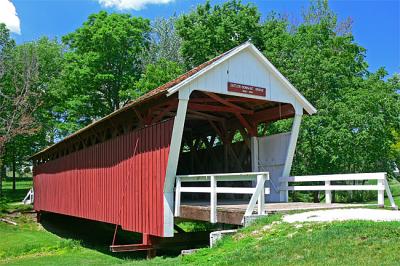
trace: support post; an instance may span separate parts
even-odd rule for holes
[[[265,211],[264,212],[265,200],[265,189],[262,189],[260,193],[258,199],[258,215],[263,215]],[[265,182],[266,178],[265,175],[257,175],[257,186],[261,186],[265,187]]]
[[[383,208],[384,206],[384,189],[381,188],[384,187],[384,181],[386,180],[382,179],[378,179],[377,181],[378,191],[378,206]]]
[[[299,133],[302,116],[303,111],[301,107],[296,108],[295,106],[296,112],[293,122],[289,143],[286,155],[286,158],[282,175],[282,177],[289,177],[292,164],[294,156],[296,145]],[[285,190],[280,192],[280,201],[283,202],[288,202],[288,192],[289,191]],[[288,187],[288,182],[281,182],[280,186]]]
[[[166,172],[166,176],[164,186],[164,237],[172,237],[174,234],[174,210],[174,187],[181,146],[182,138],[188,103],[189,97],[189,91],[179,91],[179,99],[177,111],[174,122],[171,141],[167,167]]]
[[[330,184],[331,185],[330,181],[325,181],[325,186],[327,189],[325,190],[325,194],[326,204],[331,204],[332,202],[332,192],[329,188]]]
[[[254,172],[258,172],[259,155],[258,146],[258,139],[256,136],[252,136],[250,139],[251,151],[251,157],[252,171]]]
[[[259,195],[263,193],[263,189],[265,194],[265,189],[264,184],[265,186],[265,181],[267,178],[268,177],[264,175],[264,178],[259,181],[263,181],[259,183],[258,182],[253,195],[252,196],[245,212],[244,216],[248,216],[252,215],[255,205],[259,198]],[[242,223],[244,221],[243,219]]]
[[[216,179],[214,175],[211,175],[211,179],[210,180],[211,184],[210,185],[211,189],[210,202],[210,222],[213,223],[217,223],[217,195],[216,191],[217,183]]]
[[[175,197],[175,217],[179,217],[180,215],[181,196],[181,180],[178,176],[176,179]]]
[[[384,183],[386,192],[391,205],[392,209],[397,210],[398,210],[398,206],[396,204],[394,200],[391,192],[390,189],[386,176],[386,173],[385,176]]]

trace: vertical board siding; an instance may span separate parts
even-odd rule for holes
[[[158,236],[163,236],[163,217],[164,213],[163,206],[163,189],[172,132],[173,119],[171,119],[106,141],[34,167],[34,185],[35,197],[34,206],[35,210],[52,212],[121,225],[124,230],[145,233]]]

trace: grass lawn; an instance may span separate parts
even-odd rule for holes
[[[32,178],[25,178],[17,181],[16,184],[16,189],[14,192],[12,189],[12,181],[9,179],[3,181],[3,189],[2,194],[3,192],[4,197],[0,199],[0,212],[11,212],[16,211],[31,210],[33,206],[20,204],[26,195],[30,188],[32,188]]]
[[[159,257],[151,260],[135,257],[126,258],[92,248],[87,248],[78,241],[62,238],[45,230],[31,219],[23,216],[13,219],[18,222],[18,227],[0,222],[0,265],[70,265],[74,264],[85,265],[114,265],[118,264],[131,265],[176,265],[180,264],[199,265],[341,265],[397,265],[400,260],[400,222],[366,222],[357,221],[295,225],[276,222],[280,220],[280,215],[272,215],[267,218],[259,221],[253,226],[243,229],[236,235],[224,239],[213,249],[205,248],[190,256],[169,258]]]
[[[211,250],[205,249],[192,256],[184,257],[183,262],[195,265],[322,265],[397,265],[400,260],[399,248],[400,222],[381,222],[381,223],[354,221],[329,223],[294,225],[284,224],[276,224],[271,227],[266,226],[273,217],[254,226],[245,229],[237,235],[224,239],[216,248]]]
[[[94,242],[89,249],[87,246],[87,242],[65,238],[46,230],[30,216],[26,215],[20,215],[16,217],[7,215],[7,218],[17,222],[17,226],[12,225],[0,222],[0,265],[98,265],[110,265],[125,264],[140,265],[157,264],[161,262],[174,264],[181,258],[167,258],[159,257],[147,262],[144,258],[145,253],[136,254],[132,254],[123,253],[113,254],[108,251],[107,245],[97,246]]]

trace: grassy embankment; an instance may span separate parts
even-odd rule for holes
[[[275,215],[263,220],[252,226],[244,229],[234,236],[225,238],[214,249],[204,248],[192,256],[169,258],[158,257],[150,261],[136,258],[115,257],[107,252],[85,247],[77,241],[60,238],[56,235],[46,231],[38,225],[26,218],[21,217],[16,219],[18,226],[0,223],[0,264],[15,265],[114,265],[118,264],[135,265],[173,265],[180,264],[203,265],[353,265],[398,265],[400,244],[398,240],[400,236],[400,222],[384,222],[380,223],[368,222],[348,222],[321,224],[292,225],[284,223],[273,223],[281,218]]]

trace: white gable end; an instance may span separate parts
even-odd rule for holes
[[[244,97],[261,99],[265,100],[292,104],[296,109],[303,108],[309,113],[315,113],[316,109],[304,99],[295,88],[289,88],[287,79],[282,80],[283,76],[279,76],[275,68],[272,69],[265,61],[265,57],[260,57],[258,50],[254,51],[255,47],[247,42],[245,45],[238,47],[238,51],[230,53],[209,66],[202,71],[190,78],[183,84],[179,84],[169,90],[170,94],[177,90],[184,91],[190,93],[196,90],[205,91],[228,95]],[[228,91],[228,82],[230,82],[264,88],[266,89],[266,96],[262,96],[252,95]],[[296,90],[294,94],[293,89]]]

